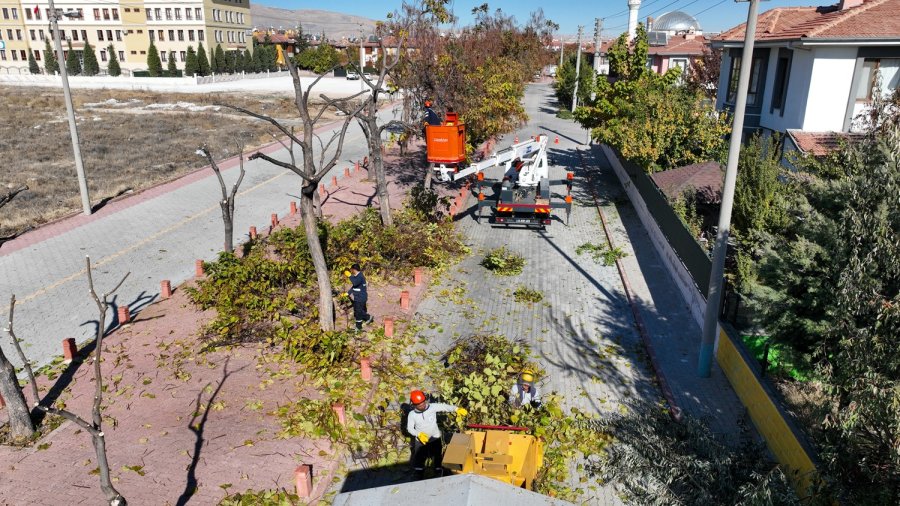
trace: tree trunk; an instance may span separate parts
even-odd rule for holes
[[[229,205],[229,200],[220,201],[220,206],[222,211],[222,215],[224,224],[224,250],[229,253],[234,253],[233,240],[233,204]]]
[[[433,170],[432,164],[427,164],[426,169],[425,179],[424,180],[423,185],[425,189],[431,189],[434,169]]]
[[[332,294],[332,287],[326,261],[318,234],[313,198],[317,190],[315,185],[310,185],[302,191],[300,210],[311,258],[316,271],[320,299],[319,304],[319,321],[321,330],[326,331],[334,330],[334,314]]]
[[[101,489],[107,499],[109,506],[125,506],[127,503],[124,497],[113,487],[110,476],[105,444],[105,436],[101,431],[100,434],[92,437],[98,461],[98,466],[100,473]]]
[[[372,165],[374,169],[376,178],[376,192],[379,203],[382,222],[384,226],[392,226],[393,222],[386,176],[384,166],[382,150],[383,144],[377,122],[377,116],[369,116],[369,131],[370,133],[368,141]]]
[[[29,438],[33,435],[35,430],[24,395],[19,386],[14,367],[0,349],[0,392],[7,405],[7,411],[9,419],[10,437],[14,440],[21,440]]]
[[[321,196],[318,191],[314,191],[313,196],[313,204],[315,212],[315,216],[319,219],[323,219],[322,201]]]

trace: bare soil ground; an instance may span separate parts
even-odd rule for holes
[[[136,191],[182,176],[206,165],[205,160],[194,153],[199,145],[206,144],[215,158],[224,158],[237,153],[236,142],[241,141],[248,150],[273,141],[274,126],[214,105],[226,103],[273,116],[287,125],[296,124],[299,117],[290,97],[279,95],[217,93],[213,94],[172,94],[138,91],[110,90],[73,90],[81,147],[92,203],[116,196],[129,189]],[[30,188],[0,211],[0,237],[80,211],[81,205],[65,107],[61,89],[0,86],[0,155],[5,162],[0,167],[0,194],[26,183]],[[333,118],[326,112],[325,122]]]

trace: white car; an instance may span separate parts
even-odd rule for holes
[[[367,73],[364,73],[365,78],[369,80],[369,81],[373,81],[373,82],[377,80],[378,76],[374,75],[370,73],[366,72]]]
[[[359,80],[360,78],[359,74],[354,71],[348,71],[346,77],[347,80]]]

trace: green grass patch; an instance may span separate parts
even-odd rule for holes
[[[544,297],[541,291],[528,288],[520,284],[513,293],[516,302],[535,303],[542,301]]]
[[[770,343],[768,350],[767,364],[767,373],[786,376],[791,378],[796,381],[804,382],[810,380],[808,372],[803,367],[799,367],[792,353],[786,348],[777,344]],[[769,342],[769,337],[762,335],[741,335],[742,340],[755,359],[761,364],[766,360],[766,343]]]
[[[520,274],[523,270],[525,263],[524,257],[516,253],[509,250],[505,247],[501,247],[489,251],[481,263],[481,265],[496,275],[507,276],[514,276]]]
[[[627,253],[619,247],[613,248],[609,248],[603,245],[588,243],[584,243],[576,248],[576,254],[581,255],[585,253],[589,254],[595,262],[600,263],[606,266],[613,266],[617,260],[626,257]]]

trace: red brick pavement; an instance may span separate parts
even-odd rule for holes
[[[116,488],[133,504],[177,504],[180,498],[190,496],[189,504],[217,504],[225,494],[255,489],[294,488],[294,469],[301,463],[314,466],[314,496],[325,494],[338,463],[328,442],[292,438],[287,440],[278,439],[278,419],[271,412],[300,395],[315,394],[304,387],[301,372],[292,364],[264,363],[265,349],[251,346],[198,354],[197,332],[211,314],[197,312],[187,299],[183,287],[167,298],[138,313],[133,323],[121,327],[105,339],[103,370],[108,389],[104,397],[109,461]],[[92,471],[98,466],[89,436],[68,421],[30,448],[0,447],[0,466],[4,473],[0,485],[0,504],[97,504],[103,501],[98,478]],[[368,205],[377,205],[373,185],[364,169],[360,174],[352,170],[350,178],[339,179],[337,188],[328,187],[322,211],[333,220],[345,219]],[[428,285],[428,280],[415,288],[411,278],[407,287],[373,286],[369,309],[380,325],[385,316],[394,316],[399,322],[414,312]],[[93,391],[92,368],[87,361],[74,373],[74,381],[62,397],[69,409],[88,418]],[[400,183],[392,176],[389,188],[393,207],[400,206],[410,182]],[[299,225],[299,214],[290,217],[288,201],[279,227]],[[399,290],[410,290],[411,310],[400,311]],[[196,431],[205,411],[208,415],[198,447]],[[391,164],[404,163],[391,154],[386,161]],[[45,392],[53,382],[43,379],[40,386]],[[163,185],[150,191],[164,191],[172,186]],[[106,213],[121,209],[113,204]]]

